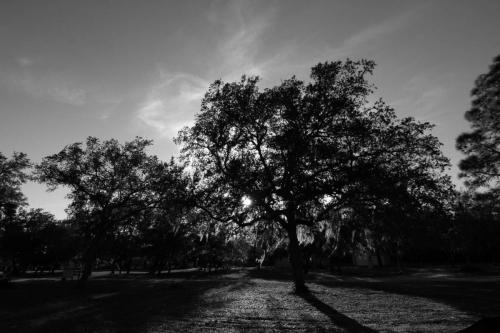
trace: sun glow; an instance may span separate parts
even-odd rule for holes
[[[246,208],[250,206],[251,206],[252,202],[251,198],[250,198],[247,196],[243,196],[241,200],[241,202],[244,208]]]

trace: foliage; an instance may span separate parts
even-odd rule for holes
[[[44,158],[42,162],[35,169],[38,180],[47,184],[51,190],[59,186],[65,186],[69,188],[70,192],[68,196],[72,201],[69,208],[69,213],[79,225],[79,229],[85,239],[86,245],[84,253],[85,270],[81,280],[86,279],[90,273],[92,265],[106,238],[124,222],[159,200],[153,190],[154,186],[161,188],[166,185],[157,183],[162,180],[161,173],[165,170],[166,166],[160,163],[156,157],[150,156],[146,153],[146,148],[151,145],[151,141],[140,138],[121,144],[116,140],[101,141],[93,137],[89,137],[86,141],[84,146],[80,143],[76,143],[66,146],[61,152]]]
[[[75,255],[78,248],[78,241],[69,225],[55,220],[53,215],[40,209],[33,209],[27,210],[21,209],[15,218],[5,223],[5,230],[0,239],[0,250],[1,256],[9,261],[9,264],[15,272],[22,272],[29,268],[37,270],[44,269],[54,269],[63,262]]]
[[[464,192],[457,197],[456,211],[449,237],[453,247],[452,259],[455,261],[465,261],[469,264],[471,261],[482,262],[498,262],[500,250],[498,239],[500,232],[500,208],[498,202],[497,195],[489,192],[485,193],[480,193]]]
[[[465,114],[465,118],[471,123],[472,131],[462,134],[458,137],[456,142],[457,148],[467,156],[461,161],[459,166],[462,172],[460,176],[466,178],[466,184],[475,187],[489,187],[494,189],[499,188],[500,164],[500,56],[495,57],[493,63],[490,67],[489,72],[479,76],[475,82],[475,86],[471,93],[473,98],[471,108]]]
[[[201,112],[197,115],[195,125],[182,131],[177,138],[185,158],[190,160],[196,170],[202,174],[200,178],[207,194],[201,202],[211,202],[212,217],[222,221],[232,221],[244,226],[258,222],[277,223],[287,231],[289,237],[290,255],[297,289],[303,288],[302,261],[297,239],[297,225],[312,226],[325,219],[335,210],[362,205],[379,205],[402,198],[407,201],[439,202],[440,185],[448,181],[440,174],[448,165],[448,160],[442,156],[438,140],[430,134],[431,124],[417,122],[411,118],[398,119],[393,110],[381,101],[370,103],[366,100],[373,90],[366,78],[374,68],[373,61],[348,61],[317,64],[312,70],[312,82],[307,84],[293,77],[276,87],[259,91],[257,86],[258,78],[243,77],[240,82],[227,83],[217,80],[211,85],[202,102]]]
[[[6,217],[10,217],[14,216],[17,208],[25,203],[25,198],[21,191],[21,186],[29,178],[26,171],[31,165],[25,153],[14,153],[10,159],[5,156],[0,152],[0,220]]]

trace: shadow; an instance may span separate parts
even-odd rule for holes
[[[500,313],[500,279],[493,280],[455,279],[447,279],[443,278],[429,279],[405,276],[394,278],[384,278],[369,280],[365,279],[347,278],[333,276],[330,278],[315,278],[312,282],[331,288],[337,288],[341,287],[350,288],[357,288],[374,291],[378,291],[395,294],[420,297],[429,299],[446,304],[454,308],[476,316],[483,317],[498,316]]]
[[[480,333],[495,332],[499,332],[500,330],[500,317],[497,317],[493,318],[485,318],[464,329],[457,332],[458,333]]]
[[[452,273],[445,276],[443,270],[423,269],[426,274],[422,274],[418,271],[409,271],[405,273],[401,273],[389,270],[354,270],[345,274],[316,273],[312,272],[307,275],[306,282],[322,285],[329,288],[358,288],[370,291],[378,291],[395,294],[425,298],[448,305],[454,308],[479,317],[494,317],[500,315],[500,276],[488,274],[465,275],[458,273]],[[291,275],[286,272],[277,271],[271,268],[265,268],[261,270],[248,270],[247,275],[253,278],[281,281],[292,281]]]
[[[210,300],[204,299],[204,294],[211,289],[230,286],[236,289],[245,287],[237,283],[235,279],[205,279],[196,273],[192,275],[187,274],[183,275],[184,279],[177,277],[176,281],[136,276],[129,279],[121,278],[103,277],[89,280],[85,290],[75,290],[74,283],[68,282],[31,280],[17,283],[15,288],[0,291],[0,332],[144,332],[163,325],[174,325],[174,330],[185,331],[184,323],[191,321],[186,318],[193,318],[200,308],[216,309],[225,306],[224,299]]]
[[[286,281],[293,282],[293,278],[291,272],[288,270],[280,270],[272,268],[266,267],[260,268],[262,269],[252,268],[246,269],[245,273],[248,277],[253,278],[268,280],[282,281]],[[309,281],[310,276],[306,276],[306,280]]]
[[[362,325],[355,320],[344,315],[323,302],[313,295],[313,294],[309,292],[307,293],[296,294],[303,299],[308,303],[324,314],[329,317],[332,323],[348,332],[358,333],[376,333],[377,331],[370,328]]]

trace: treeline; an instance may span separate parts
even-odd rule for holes
[[[97,258],[97,267],[119,273],[128,273],[132,270],[148,271],[152,274],[168,273],[171,269],[197,267],[209,271],[235,266],[252,266],[264,263],[268,265],[287,257],[287,237],[276,230],[266,230],[266,224],[241,229],[235,226],[221,230],[221,225],[191,214],[177,220],[170,215],[156,215],[148,211],[124,222],[107,236]],[[302,232],[301,246],[306,258],[312,258],[310,264],[317,268],[336,270],[343,265],[352,265],[355,253],[362,249],[375,255],[381,253],[390,257],[392,265],[401,264],[440,264],[499,263],[500,246],[497,240],[500,233],[500,223],[497,212],[491,210],[491,203],[485,198],[471,197],[465,194],[456,197],[455,215],[446,216],[422,216],[411,221],[401,221],[406,229],[399,234],[400,241],[391,240],[389,232],[366,233],[367,229],[358,232],[346,224],[335,230],[338,224],[325,222],[319,229]],[[21,207],[14,216],[3,217],[0,244],[1,265],[3,269],[19,274],[29,270],[37,272],[52,272],[70,261],[82,261],[86,239],[81,230],[81,222],[72,218],[60,221],[51,214],[40,209],[26,209]]]
[[[297,292],[306,290],[304,272],[312,265],[333,267],[362,253],[375,256],[382,265],[387,257],[395,264],[441,262],[497,261],[499,225],[491,148],[492,136],[499,132],[491,128],[480,133],[476,123],[474,134],[464,134],[458,139],[457,147],[471,156],[461,164],[469,189],[467,193],[457,193],[446,172],[450,162],[442,154],[439,140],[430,133],[433,126],[410,118],[398,118],[393,110],[382,101],[368,102],[373,86],[366,80],[375,67],[372,61],[318,63],[312,70],[311,82],[305,83],[294,77],[273,88],[258,90],[258,78],[243,77],[239,82],[225,83],[218,80],[209,87],[193,126],[183,129],[175,140],[182,148],[181,157],[165,162],[146,152],[152,141],[141,138],[122,143],[114,139],[102,141],[91,136],[84,143],[75,143],[33,165],[24,154],[16,153],[10,158],[0,154],[0,254],[3,265],[18,272],[27,269],[54,269],[69,260],[77,260],[83,267],[81,281],[86,281],[96,264],[126,271],[140,267],[154,273],[181,267],[203,267],[210,270],[230,265],[249,265],[267,263],[288,255]],[[68,220],[56,221],[53,216],[40,210],[26,210],[20,186],[29,179],[46,184],[50,190],[63,186],[69,190]],[[477,152],[482,138],[491,146],[482,154]],[[475,166],[487,150],[489,154],[480,171]],[[470,119],[478,119],[480,112],[474,111]],[[485,107],[483,103],[477,102],[474,109]]]

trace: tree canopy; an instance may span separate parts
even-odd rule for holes
[[[227,83],[217,80],[210,87],[204,98],[194,126],[184,129],[177,138],[185,158],[190,160],[200,176],[201,182],[212,203],[213,217],[225,221],[232,221],[244,226],[259,222],[277,223],[287,231],[289,238],[289,251],[297,291],[305,289],[302,261],[297,239],[297,225],[311,226],[329,217],[332,211],[363,204],[370,205],[387,202],[403,195],[408,200],[421,200],[431,202],[441,190],[441,185],[448,181],[441,173],[448,165],[448,160],[441,154],[439,141],[429,133],[431,124],[416,122],[413,118],[398,119],[393,109],[381,101],[370,103],[367,99],[373,88],[366,78],[375,69],[372,61],[322,62],[311,69],[311,82],[305,83],[293,77],[272,88],[258,91],[258,77],[244,77],[238,82]]]
[[[494,189],[498,189],[500,176],[500,54],[494,58],[488,72],[479,76],[475,81],[475,85],[471,92],[472,98],[471,108],[465,113],[465,117],[471,124],[472,131],[460,135],[457,139],[456,145],[458,149],[466,155],[459,165],[461,171],[460,176],[466,179],[466,183],[473,187],[488,187]]]
[[[90,274],[91,267],[106,237],[123,223],[144,210],[165,200],[167,194],[180,188],[179,178],[183,171],[172,163],[161,163],[156,157],[147,154],[146,149],[152,141],[140,138],[121,144],[116,140],[101,141],[93,137],[89,137],[84,144],[76,143],[66,146],[61,152],[44,158],[42,162],[36,166],[36,174],[40,182],[45,182],[51,190],[59,186],[67,186],[71,192],[67,196],[72,200],[68,211],[78,223],[80,229],[87,239],[87,247],[84,252],[85,270],[81,279],[85,280]]]
[[[29,177],[27,170],[31,165],[27,155],[23,153],[14,153],[10,159],[0,152],[0,219],[7,216],[13,216],[17,208],[24,203],[25,198],[21,191],[21,186]]]

